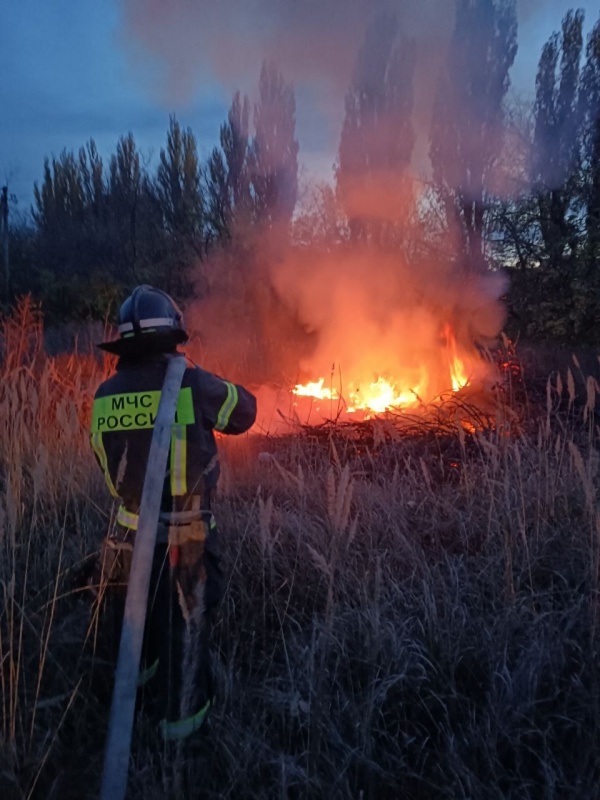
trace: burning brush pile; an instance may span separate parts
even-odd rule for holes
[[[444,326],[440,341],[440,348],[432,364],[422,363],[415,369],[400,370],[397,376],[374,376],[372,380],[359,378],[350,382],[345,392],[341,379],[341,370],[337,376],[333,365],[328,384],[322,376],[318,381],[297,384],[292,388],[294,420],[299,425],[329,427],[336,425],[357,431],[371,421],[388,421],[388,427],[405,433],[433,427],[454,430],[458,426],[470,433],[499,425],[498,413],[507,411],[506,401],[510,387],[510,378],[520,377],[520,368],[510,342],[506,340],[494,349],[473,347],[473,353],[460,355],[450,324]],[[417,372],[417,383],[411,382]],[[340,387],[335,387],[336,377]]]
[[[503,287],[501,275],[491,273],[468,277],[441,266],[417,269],[365,253],[347,258],[342,269],[330,256],[299,261],[297,255],[278,267],[271,277],[279,295],[313,337],[311,352],[301,358],[296,375],[277,388],[261,386],[258,393],[261,412],[256,431],[269,435],[304,434],[313,438],[334,436],[367,443],[399,437],[463,437],[483,430],[512,428],[516,423],[515,388],[520,384],[520,368],[510,342],[499,335],[504,313],[498,297]]]
[[[443,482],[457,480],[464,460],[481,455],[481,437],[515,434],[522,430],[525,389],[521,364],[510,341],[504,337],[492,348],[474,348],[468,358],[458,356],[455,342],[448,328],[447,339],[442,343],[437,363],[446,367],[450,388],[435,395],[426,393],[428,372],[425,367],[420,368],[424,378],[422,387],[405,389],[399,379],[379,377],[370,382],[349,384],[346,392],[341,384],[335,388],[333,369],[328,384],[323,377],[279,392],[268,432],[277,432],[267,449],[289,468],[290,440],[301,446],[303,455],[318,464],[325,451],[336,461],[350,464],[355,472],[367,477],[398,464],[399,448],[406,458],[416,458],[427,465],[428,475]],[[257,428],[264,424],[264,415]]]

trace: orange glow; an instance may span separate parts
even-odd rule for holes
[[[420,385],[404,388],[396,382],[386,380],[380,376],[376,381],[365,384],[360,384],[357,389],[349,392],[350,404],[348,411],[353,412],[361,410],[378,414],[394,408],[410,407],[419,403]]]
[[[324,387],[325,379],[321,378],[317,381],[313,382],[309,382],[305,384],[297,384],[292,392],[299,396],[305,396],[317,399],[324,399],[331,400],[340,398],[336,390]]]
[[[465,362],[457,356],[457,348],[456,341],[451,325],[447,324],[444,327],[444,335],[447,343],[452,389],[455,392],[465,387],[469,382],[469,376]]]
[[[447,324],[442,327],[438,352],[428,352],[420,366],[399,368],[396,375],[383,374],[366,375],[356,369],[349,375],[345,386],[339,391],[327,385],[324,378],[296,385],[292,391],[293,395],[320,400],[338,400],[345,413],[352,414],[360,411],[367,418],[390,411],[411,409],[433,401],[441,395],[459,391],[470,384],[471,379],[472,361],[466,353],[460,352],[451,326]],[[366,352],[360,361],[363,366],[379,362],[376,353],[370,359]]]

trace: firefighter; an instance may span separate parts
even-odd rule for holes
[[[214,432],[237,435],[249,430],[256,417],[256,399],[243,387],[227,381],[189,362],[183,377],[172,433],[151,577],[139,685],[147,686],[164,740],[184,739],[201,726],[214,700],[209,650],[209,616],[223,594],[224,583],[219,561],[218,532],[211,506],[219,475],[219,464]],[[138,286],[123,303],[118,314],[119,339],[98,346],[119,357],[115,373],[100,385],[94,397],[91,442],[111,494],[121,502],[114,524],[104,540],[97,578],[117,606],[118,627],[122,612],[154,422],[169,358],[178,357],[177,346],[187,341],[182,314],[170,296],[150,286]]]

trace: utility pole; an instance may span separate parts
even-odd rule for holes
[[[5,300],[8,308],[10,297],[10,282],[9,259],[9,239],[8,216],[8,186],[3,186],[1,191],[0,200],[0,227],[2,243],[2,247],[5,275]]]

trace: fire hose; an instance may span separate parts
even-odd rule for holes
[[[176,356],[169,360],[154,427],[145,476],[126,598],[110,714],[101,790],[101,800],[123,800],[126,792],[138,674],[144,633],[151,570],[156,540],[163,486],[171,437],[171,429],[175,418],[177,401],[186,365],[184,356]]]

